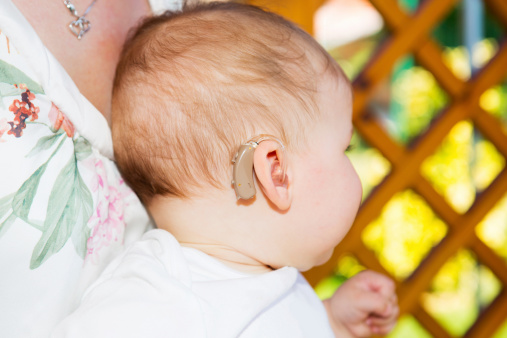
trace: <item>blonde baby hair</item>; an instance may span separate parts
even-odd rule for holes
[[[242,143],[258,134],[276,135],[285,145],[290,153],[305,147],[306,131],[318,119],[319,113],[315,97],[323,74],[329,69],[344,79],[342,72],[313,38],[293,24],[277,15],[253,6],[231,3],[209,3],[185,8],[180,12],[165,14],[145,20],[130,37],[125,45],[117,70],[113,94],[112,127],[116,162],[125,180],[146,204],[156,195],[184,198],[199,195],[205,187],[230,188],[232,156]]]

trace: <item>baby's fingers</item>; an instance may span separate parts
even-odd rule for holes
[[[398,299],[396,294],[394,294],[388,299],[390,300],[387,300],[385,308],[383,312],[376,314],[380,317],[384,317],[384,318],[393,316],[393,314],[396,318],[399,312],[398,303]]]
[[[398,306],[398,302],[396,294],[394,294],[388,299],[383,299],[382,304],[382,308],[370,312],[370,317],[385,318],[392,318],[392,317],[396,318],[398,314],[399,310]]]
[[[373,325],[374,326],[382,326],[388,323],[395,322],[396,322],[399,312],[398,306],[390,312],[388,316],[379,317],[374,315],[370,316],[366,321],[369,326]]]
[[[366,322],[374,334],[384,335],[390,332],[395,325],[399,314],[399,309],[397,305],[389,305],[387,310],[383,316],[376,316],[374,315],[369,317]]]
[[[374,326],[370,326],[370,331],[373,333],[371,334],[380,335],[386,335],[390,333],[396,324],[396,321],[388,323],[387,323],[384,325]]]

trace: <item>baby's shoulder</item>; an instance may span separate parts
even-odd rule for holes
[[[146,233],[142,238],[131,245],[107,267],[95,283],[87,289],[76,311],[63,322],[56,331],[55,337],[106,337],[110,336],[133,337],[143,336],[148,331],[152,337],[165,337],[172,332],[186,332],[188,337],[201,337],[205,329],[204,319],[199,301],[192,291],[188,269],[184,264],[180,246],[173,236],[162,230],[153,230]],[[97,323],[92,327],[88,326],[90,322]],[[121,313],[121,316],[111,315]]]
[[[146,232],[141,239],[133,243],[120,255],[112,261],[95,284],[100,284],[106,281],[119,280],[124,281],[130,279],[143,280],[154,286],[163,285],[172,280],[177,281],[184,286],[190,287],[191,280],[187,265],[179,243],[169,232],[158,229]]]

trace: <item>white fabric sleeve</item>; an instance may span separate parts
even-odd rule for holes
[[[173,11],[181,9],[183,5],[184,1],[185,0],[149,0],[152,11],[154,15],[157,15],[162,13],[167,10],[169,10]]]

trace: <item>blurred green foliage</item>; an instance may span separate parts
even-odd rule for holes
[[[454,126],[435,153],[424,161],[421,167],[421,174],[430,181],[435,188],[458,213],[465,213],[475,201],[476,194],[488,187],[505,166],[505,160],[492,143],[482,137],[474,128],[470,121],[461,121]]]
[[[476,231],[477,236],[497,253],[501,257],[507,262],[507,210],[507,195],[505,195],[477,226]]]
[[[430,288],[422,297],[422,303],[425,309],[450,333],[454,336],[462,336],[474,322],[482,308],[490,303],[497,296],[501,289],[501,283],[489,269],[478,262],[473,252],[466,250],[460,250],[457,254],[447,261],[434,278]]]
[[[430,338],[433,336],[427,332],[419,323],[416,319],[409,315],[405,315],[399,319],[397,325],[389,335],[390,338]]]
[[[389,161],[383,157],[381,153],[375,148],[370,146],[362,139],[358,133],[354,133],[351,141],[352,151],[348,151],[348,156],[360,178],[363,190],[363,200],[368,197],[373,188],[379,184],[391,170],[391,165]]]
[[[389,121],[391,126],[390,131],[391,136],[400,142],[405,144],[411,141],[420,134],[425,131],[433,119],[448,103],[448,98],[446,94],[440,87],[432,74],[424,68],[415,65],[412,57],[407,57],[398,62],[393,73],[391,85],[391,99],[389,113],[386,117]]]
[[[363,230],[362,239],[366,246],[375,252],[380,262],[388,272],[400,280],[409,276],[417,267],[433,246],[437,244],[446,235],[447,227],[435,214],[423,199],[412,191],[408,190],[396,194],[384,207],[380,216]]]
[[[331,297],[335,291],[342,283],[348,279],[361,271],[365,270],[365,267],[360,264],[354,256],[350,255],[346,255],[339,260],[333,275],[328,277],[324,279],[316,285],[315,290],[320,299],[326,299]]]

